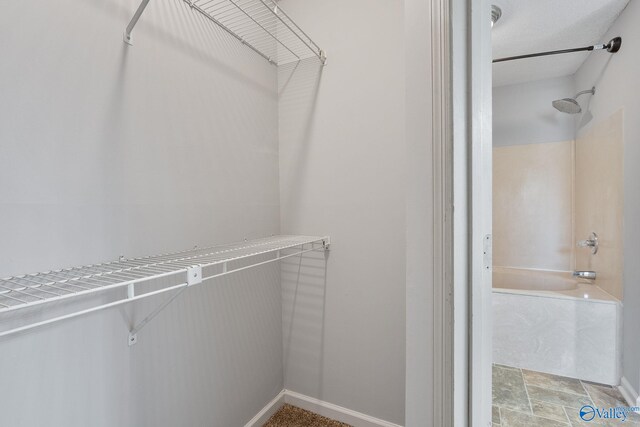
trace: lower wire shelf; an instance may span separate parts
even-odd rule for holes
[[[93,306],[43,320],[0,331],[0,337],[22,332],[52,323],[161,294],[174,291],[169,298],[129,331],[128,345],[137,343],[137,333],[169,304],[190,286],[197,285],[205,281],[312,251],[329,250],[330,241],[328,237],[287,235],[281,235],[235,243],[154,256],[128,259],[122,258],[118,261],[0,279],[0,316],[37,306],[46,308],[46,304],[110,291],[119,288],[124,290],[107,303],[99,303]],[[159,282],[152,290],[146,289],[140,293],[141,284]],[[177,285],[160,279],[172,276],[182,278]]]

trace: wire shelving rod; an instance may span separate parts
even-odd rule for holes
[[[328,237],[284,235],[235,243],[154,256],[128,259],[122,258],[117,261],[5,278],[0,279],[0,325],[4,315],[39,306],[46,312],[47,304],[70,299],[100,294],[125,288],[128,292],[109,292],[109,302],[91,302],[94,300],[83,300],[95,305],[43,320],[0,331],[0,337],[29,330],[41,326],[156,295],[177,291],[141,322],[131,328],[128,344],[135,344],[137,333],[179,295],[189,287],[206,281],[313,251],[328,250],[330,241]],[[143,287],[143,293],[137,293],[140,289],[137,285],[154,282],[153,291]],[[173,278],[173,280],[157,281],[163,278]]]
[[[193,10],[220,27],[229,34],[274,65],[281,65],[315,57],[324,65],[326,61],[326,56],[323,50],[310,37],[274,0],[181,0]],[[132,45],[132,31],[151,0],[142,0],[135,13],[125,30],[124,41]]]

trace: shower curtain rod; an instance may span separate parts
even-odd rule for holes
[[[585,51],[602,50],[606,49],[609,53],[615,53],[619,51],[622,43],[622,37],[617,37],[605,44],[601,44],[578,48],[558,50],[529,54],[495,59],[491,62],[496,63],[529,58],[561,54]]]

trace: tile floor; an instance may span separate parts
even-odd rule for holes
[[[628,426],[640,427],[640,414],[630,414],[625,422],[618,420],[602,420],[597,418],[589,422],[583,421],[579,415],[579,409],[584,405],[591,405],[600,408],[627,406],[626,402],[617,389],[609,386],[548,374],[500,365],[493,365],[493,425],[503,427],[556,427],[579,426]]]

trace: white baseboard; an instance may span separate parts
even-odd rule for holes
[[[284,394],[285,402],[290,404],[313,412],[326,417],[357,427],[401,427],[401,426],[364,414],[313,398],[285,389]]]
[[[640,407],[640,397],[626,378],[622,376],[621,384],[618,388],[620,392],[627,402],[630,407]]]
[[[284,396],[286,390],[283,390],[244,426],[247,427],[262,427],[271,417],[276,412],[284,405],[285,401]]]
[[[285,403],[289,404],[356,427],[401,427],[401,426],[364,414],[336,405],[313,398],[288,390],[283,390],[269,403],[250,421],[244,427],[262,427],[275,412]]]

